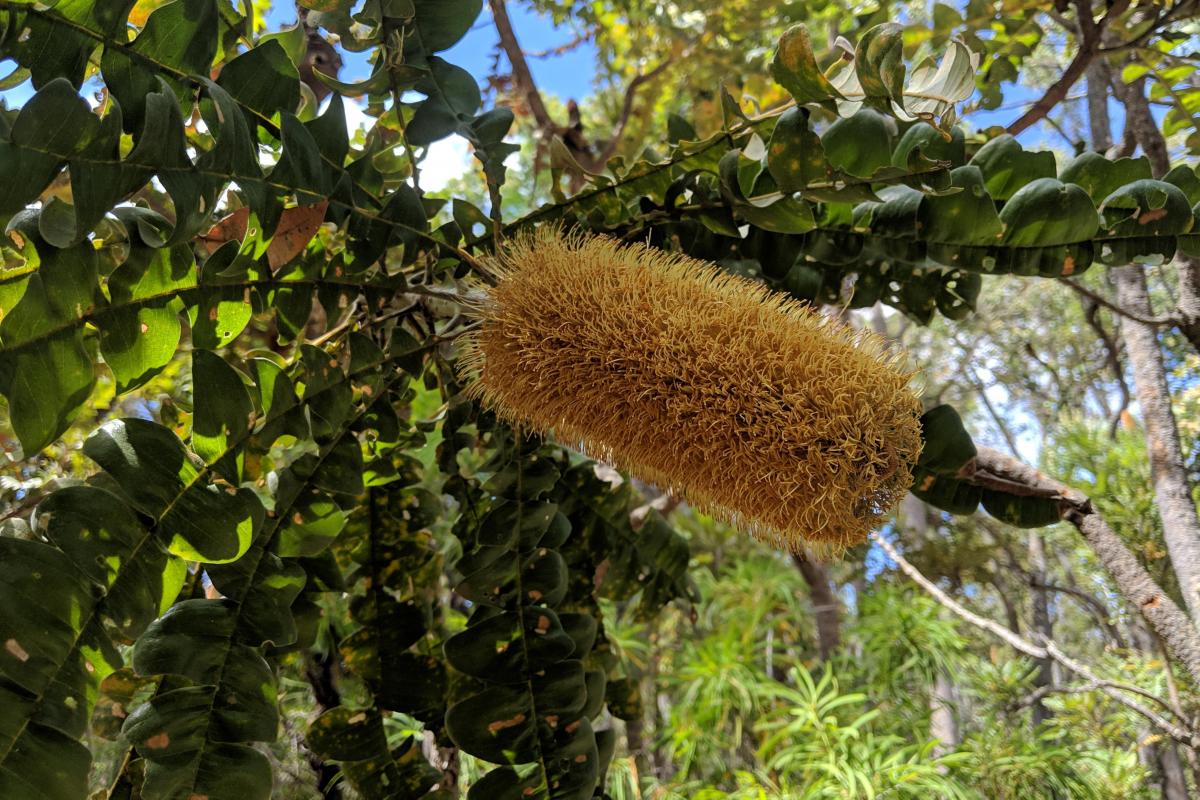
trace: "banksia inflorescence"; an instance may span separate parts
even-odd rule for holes
[[[832,551],[860,542],[907,491],[921,446],[920,405],[899,356],[874,334],[854,330],[749,280],[732,276],[705,262],[603,237],[570,235],[550,230],[510,243],[490,266],[500,277],[477,310],[481,324],[464,342],[462,364],[475,396],[505,420],[555,437],[625,469],[758,536],[797,552],[804,543]]]

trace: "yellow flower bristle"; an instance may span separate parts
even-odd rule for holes
[[[476,311],[482,324],[464,340],[461,363],[474,397],[509,422],[548,434],[633,473],[762,538],[797,552],[804,544],[834,551],[861,542],[907,491],[921,446],[920,404],[901,359],[880,336],[854,330],[760,284],[725,273],[714,265],[641,245],[624,245],[608,237],[563,234],[552,229],[509,243],[490,265],[500,278]]]

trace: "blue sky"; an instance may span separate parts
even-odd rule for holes
[[[591,93],[595,71],[596,49],[585,41],[579,47],[563,55],[545,59],[530,59],[530,66],[541,90],[561,96],[564,100],[572,97],[582,99]],[[469,33],[454,47],[442,54],[449,61],[466,69],[482,81],[491,71],[495,48],[498,40],[489,10],[485,9]],[[513,3],[510,8],[510,17],[524,48],[531,52],[551,49],[573,40],[574,32],[568,27],[555,27],[549,18],[536,13],[519,3]],[[345,54],[346,63],[341,76],[346,81],[362,80],[369,75],[370,67],[364,54]],[[269,28],[276,29],[296,23],[296,14],[290,3],[280,1],[267,17]],[[33,92],[28,82],[18,88],[0,94],[11,106],[23,104]],[[14,67],[13,61],[4,61],[0,73],[7,73]]]
[[[591,93],[595,71],[596,50],[588,41],[564,55],[544,59],[529,59],[530,67],[540,88],[564,99],[574,98],[581,99]],[[487,4],[468,35],[452,48],[441,55],[447,60],[469,71],[481,81],[490,73],[498,39]],[[518,37],[527,53],[551,49],[571,41],[575,34],[569,27],[555,27],[549,17],[537,14],[518,1],[509,5],[509,14]],[[342,80],[361,80],[368,76],[370,68],[362,54],[348,54]],[[268,15],[268,22],[272,29],[295,23],[296,15],[287,2],[280,2]]]
[[[529,64],[540,90],[564,101],[573,98],[582,101],[594,90],[596,71],[596,48],[588,41],[566,53],[548,58],[530,58]],[[492,71],[498,39],[487,4],[468,35],[443,55],[449,61],[466,69],[482,83]],[[528,53],[549,50],[574,40],[576,31],[568,26],[556,27],[548,16],[536,13],[518,0],[509,3],[509,15],[522,46]],[[1007,125],[1020,116],[1026,105],[1037,100],[1042,91],[1018,83],[1004,85],[1005,100],[1001,110],[976,112],[964,121],[970,129]],[[1026,147],[1066,149],[1068,143],[1049,126],[1039,123],[1017,137]],[[342,76],[342,80],[362,80],[370,73],[370,67],[362,55],[349,54]],[[268,19],[273,27],[294,23],[295,17],[288,3],[279,3]],[[1119,131],[1123,120],[1123,109],[1113,100],[1110,109],[1115,131]],[[1070,96],[1083,94],[1082,82],[1072,91]],[[502,60],[500,69],[507,70],[507,63]]]
[[[573,98],[583,102],[593,91],[596,73],[596,49],[591,43],[585,42],[565,54],[528,60],[541,92],[555,95],[564,101]],[[487,5],[467,36],[443,55],[450,61],[466,69],[482,83],[493,69],[498,38]],[[522,2],[515,0],[508,5],[513,25],[525,51],[532,52],[552,49],[573,40],[576,32],[568,26],[556,27],[550,19],[531,10]],[[968,128],[976,129],[994,125],[1007,125],[1022,113],[1024,105],[1036,100],[1041,91],[1019,84],[1007,84],[1005,88],[1005,105],[1000,111],[972,113],[965,121]],[[1068,150],[1068,142],[1048,126],[1040,123],[1018,137],[1026,147]],[[346,54],[346,63],[341,76],[346,81],[362,80],[368,76],[371,68],[364,54]],[[294,23],[296,18],[293,3],[280,0],[268,15],[269,28],[276,29]],[[448,142],[438,147],[446,161],[447,177],[457,163],[464,166],[468,158],[464,142]],[[11,107],[23,104],[33,92],[31,86],[27,83],[0,95]],[[1122,115],[1118,104],[1113,101],[1110,105],[1115,130],[1120,131]],[[0,75],[6,72],[14,65],[9,61],[0,66]],[[1082,94],[1082,84],[1073,89],[1071,96]],[[501,70],[507,70],[507,63],[501,62]]]

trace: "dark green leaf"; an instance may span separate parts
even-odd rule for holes
[[[238,559],[250,545],[254,525],[253,516],[258,500],[252,500],[245,494],[207,485],[202,470],[175,435],[163,426],[139,419],[112,420],[91,435],[84,445],[84,452],[108,472],[129,496],[137,509],[157,519],[160,531],[169,550],[182,558],[213,563],[229,562]]]
[[[1000,218],[1004,225],[1003,244],[1019,247],[1033,247],[1086,242],[1094,236],[1099,228],[1099,218],[1094,205],[1086,192],[1078,186],[1063,183],[1054,178],[1047,177],[1033,180],[1014,193],[1000,212]]]
[[[452,667],[469,675],[498,683],[511,683],[528,680],[531,670],[541,670],[545,664],[558,662],[568,657],[575,648],[572,640],[563,630],[556,614],[547,608],[529,608],[521,611],[505,612],[473,625],[449,639],[445,646],[446,658]]]
[[[239,103],[269,119],[278,111],[295,112],[300,102],[300,81],[298,71],[281,44],[273,40],[266,40],[231,61],[222,68],[218,82]]]
[[[198,455],[234,484],[240,482],[240,460],[236,451],[238,444],[244,441],[254,421],[254,409],[243,378],[236,370],[216,354],[205,350],[193,350],[193,409],[192,447]]]
[[[808,29],[802,24],[797,24],[788,29],[781,38],[771,65],[771,73],[775,80],[789,92],[799,105],[814,103],[833,109],[832,101],[841,96],[824,75],[817,63]]]
[[[955,476],[963,466],[976,456],[975,445],[962,423],[961,417],[953,407],[943,404],[927,411],[921,416],[922,435],[924,443],[918,463],[922,468],[941,475]]]
[[[1034,180],[1042,178],[1052,178],[1057,174],[1053,153],[1025,151],[1012,135],[1004,134],[988,142],[976,152],[970,163],[981,170],[988,193],[996,200],[1008,200],[1020,189]]]

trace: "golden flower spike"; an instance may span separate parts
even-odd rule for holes
[[[625,245],[605,236],[569,235],[550,229],[510,242],[490,265],[500,279],[475,310],[482,325],[464,339],[461,370],[473,383],[469,391],[505,421],[546,433],[686,498],[695,505],[793,553],[806,545],[829,553],[860,542],[906,493],[921,446],[920,405],[900,355],[873,333],[854,330],[757,283],[724,273],[714,265],[640,245]]]

